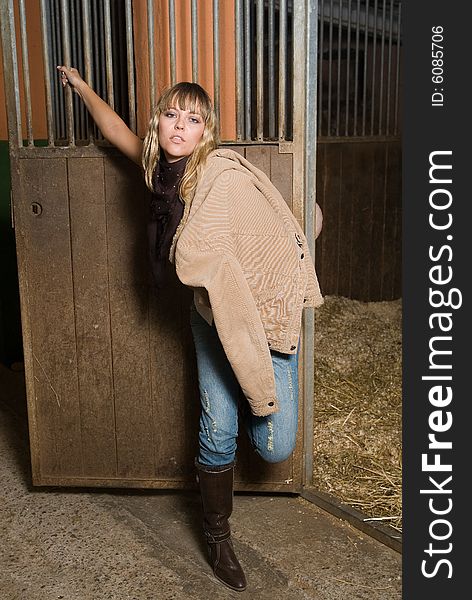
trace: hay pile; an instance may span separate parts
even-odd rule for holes
[[[401,531],[401,386],[402,382],[401,345],[401,301],[365,303],[344,298],[331,296],[325,299],[325,304],[316,311],[315,331],[314,479],[313,484],[319,490],[329,493],[368,516]]]

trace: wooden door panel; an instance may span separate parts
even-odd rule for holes
[[[113,377],[110,322],[110,301],[108,285],[108,256],[106,230],[106,216],[103,159],[99,158],[68,159],[68,179],[70,211],[72,266],[74,292],[79,398],[81,420],[83,472],[92,477],[114,477],[116,472],[115,418],[113,400]]]
[[[69,214],[67,168],[66,159],[32,160],[20,160],[21,201],[16,203],[15,209],[21,229],[20,235],[25,246],[24,250],[27,287],[27,301],[31,331],[32,378],[34,382],[34,419],[37,429],[36,441],[39,445],[31,450],[39,454],[42,474],[47,477],[64,476],[80,476],[82,472],[81,437],[81,418],[78,394],[78,375],[71,256],[71,234],[69,224]]]
[[[148,269],[146,229],[149,197],[140,170],[126,159],[116,156],[68,157],[66,149],[62,158],[20,159],[20,189],[15,202],[16,229],[21,265],[23,305],[32,348],[32,375],[28,389],[32,459],[35,485],[65,485],[170,488],[194,486],[193,463],[198,444],[199,398],[195,356],[189,321],[192,292],[181,285],[172,269],[169,284],[162,290],[156,290]],[[293,491],[300,488],[303,445],[301,416],[300,432],[294,457],[278,465],[268,465],[256,456],[244,433],[240,434],[236,489]],[[260,157],[251,147],[251,159],[277,178],[286,193],[291,175],[291,156],[278,157],[271,148],[262,148]]]

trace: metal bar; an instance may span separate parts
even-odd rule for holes
[[[329,51],[328,66],[328,100],[327,123],[327,135],[331,135],[331,114],[332,92],[332,56],[333,34],[333,0],[330,0],[329,28],[329,46],[328,53]]]
[[[148,28],[148,44],[149,66],[149,75],[150,97],[150,110],[152,114],[155,110],[156,98],[155,68],[155,61],[154,48],[156,44],[154,28],[154,4],[153,0],[147,0]]]
[[[91,13],[92,33],[96,34],[91,36],[94,41],[92,45],[93,56],[95,68],[95,76],[93,81],[95,92],[103,98],[102,87],[102,80],[100,67],[102,62],[99,50],[99,40],[101,40],[103,36],[99,26],[102,22],[98,10],[97,2],[91,2]],[[92,121],[90,124],[93,131],[95,139],[102,141],[103,137],[100,131]]]
[[[46,4],[46,0],[41,0],[40,4],[41,16],[42,39],[44,68],[46,105],[46,116],[47,128],[48,146],[54,146],[53,123],[52,98],[51,81],[50,51],[48,27],[48,22]]]
[[[385,34],[386,12],[386,0],[383,0],[382,15],[382,24],[381,47],[380,70],[380,81],[379,104],[379,124],[378,135],[382,135],[383,108],[384,84],[384,69],[385,47]]]
[[[284,141],[286,134],[286,82],[287,76],[286,72],[287,62],[287,9],[286,0],[280,0],[279,7],[279,78],[278,101],[278,127],[279,131],[278,136],[280,141]]]
[[[377,22],[378,4],[378,0],[374,0],[374,17],[373,44],[372,72],[372,95],[371,108],[371,126],[370,135],[373,136],[374,134],[375,104],[376,90],[376,65],[377,43]]]
[[[264,103],[264,93],[263,89],[264,85],[264,66],[263,62],[264,42],[264,0],[257,0],[256,21],[256,42],[257,46],[256,55],[257,72],[256,83],[256,95],[257,123],[256,127],[257,135],[257,140],[263,140],[264,136],[263,129]]]
[[[251,37],[250,33],[251,19],[251,0],[245,0],[244,9],[244,21],[245,53],[245,138],[250,141],[251,137],[251,118],[252,114],[251,91]]]
[[[398,135],[398,121],[399,99],[399,88],[400,66],[400,61],[401,57],[400,54],[401,40],[400,36],[401,24],[401,9],[402,5],[400,1],[398,8],[398,15],[397,36],[396,69],[395,92],[395,98],[394,121],[394,135]]]
[[[28,146],[34,146],[32,124],[32,114],[31,95],[29,71],[29,59],[27,38],[25,5],[24,0],[19,0],[20,33],[21,37],[23,73],[23,77],[25,97],[26,129],[27,130]]]
[[[275,33],[274,29],[275,13],[275,4],[274,0],[269,0],[268,5],[268,134],[271,139],[275,138]]]
[[[69,2],[66,0],[61,0],[62,40],[62,44],[64,60],[67,66],[71,66],[70,30]],[[74,118],[73,113],[72,90],[70,86],[66,86],[65,90],[66,98],[66,116],[67,138],[69,142],[69,145],[75,145]]]
[[[191,26],[192,34],[191,32],[192,55],[192,81],[197,83],[198,79],[198,21],[197,0],[191,0]]]
[[[127,65],[128,87],[129,119],[129,125],[131,130],[136,134],[136,109],[135,86],[134,56],[133,35],[133,21],[131,0],[126,0],[125,12],[126,26],[126,45]]]
[[[15,25],[13,4],[12,0],[0,2],[0,20],[5,87],[5,94],[8,122],[9,141],[12,151],[15,151],[23,145],[22,139],[21,113],[18,68]]]
[[[342,3],[340,0],[338,3],[338,41],[337,64],[337,91],[336,96],[337,100],[336,115],[336,136],[339,136],[340,132],[340,114],[341,92],[341,72],[342,34]]]
[[[219,0],[213,0],[213,49],[214,71],[214,104],[218,127],[220,126],[220,54],[219,31]]]
[[[316,85],[310,85],[310,82],[316,82],[317,72],[317,41],[318,27],[317,0],[306,0],[305,7],[305,25],[306,29],[305,52],[305,81],[309,83],[306,87],[304,112],[305,116],[304,136],[304,221],[306,237],[310,251],[314,260],[315,252],[315,237],[316,175],[316,144],[317,140],[316,117],[317,100],[316,95]],[[305,309],[303,332],[304,396],[304,475],[303,479],[305,484],[312,484],[313,476],[313,460],[314,378],[314,308]]]
[[[79,37],[82,38],[78,33],[77,23],[76,4],[72,2],[70,5],[70,26],[69,35],[71,43],[71,65],[73,65],[80,71],[80,65],[78,61],[78,54]],[[81,106],[79,104],[79,98],[73,92],[72,96],[74,123],[74,133],[77,139],[83,139],[82,132],[83,123]]]
[[[243,139],[243,135],[244,125],[243,121],[244,109],[244,98],[243,94],[244,86],[244,78],[243,63],[244,59],[243,54],[243,22],[242,5],[241,0],[235,0],[235,42],[236,94],[236,139],[239,141]]]
[[[322,126],[323,104],[323,65],[324,43],[324,0],[320,0],[319,3],[320,8],[319,23],[319,56],[318,79],[318,104],[319,108],[318,113],[318,129],[319,135],[322,135]]]
[[[390,105],[391,83],[392,52],[393,23],[393,0],[390,0],[390,21],[389,36],[388,55],[387,78],[387,89],[386,98],[387,102],[386,109],[386,128],[385,132],[387,136],[390,131]]]
[[[402,553],[402,534],[393,528],[376,522],[369,522],[369,518],[364,514],[348,505],[342,503],[335,497],[329,494],[311,488],[305,488],[300,494],[303,498],[335,516],[336,517],[348,522],[354,527],[399,553]]]
[[[49,9],[49,13],[47,21],[50,25],[51,52],[52,62],[60,62],[64,65],[61,37],[60,0],[50,0]],[[53,80],[55,84],[52,90],[53,94],[52,103],[54,118],[54,134],[55,140],[66,140],[65,119],[66,121],[64,103],[62,100],[64,92],[61,90],[60,83]]]
[[[170,71],[171,85],[174,85],[176,82],[176,29],[175,6],[175,0],[169,0],[169,27],[170,49]]]
[[[369,18],[369,0],[366,0],[365,13],[364,57],[363,76],[363,84],[362,107],[362,136],[365,136],[366,132],[366,116],[367,94],[367,75],[368,53],[368,40]]]
[[[111,108],[115,108],[114,90],[113,81],[113,61],[112,42],[111,23],[110,0],[104,0],[104,15],[105,37],[105,50],[106,72],[107,101]]]
[[[351,19],[352,7],[351,0],[349,0],[348,5],[348,13],[347,36],[347,55],[346,78],[346,111],[345,132],[345,136],[349,136],[349,112],[350,100],[349,96],[350,92],[350,57],[351,35]]]
[[[360,0],[357,0],[356,28],[355,60],[355,75],[354,82],[355,80],[354,99],[354,108],[353,131],[353,135],[357,137],[357,123],[358,101],[358,78],[359,56],[359,50],[360,28]]]

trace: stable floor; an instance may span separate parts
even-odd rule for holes
[[[401,600],[401,555],[299,497],[237,494],[232,522],[234,545],[248,578],[248,589],[242,593],[232,592],[215,580],[206,561],[206,553],[200,529],[200,501],[196,492],[187,492],[35,488],[31,486],[27,429],[25,418],[22,375],[0,365],[0,596],[4,600],[220,600],[228,598],[271,600]]]

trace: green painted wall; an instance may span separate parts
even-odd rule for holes
[[[21,361],[23,356],[22,345],[19,294],[16,254],[14,231],[11,226],[10,199],[10,165],[8,147],[8,142],[0,140],[0,362],[10,364],[16,361]]]

